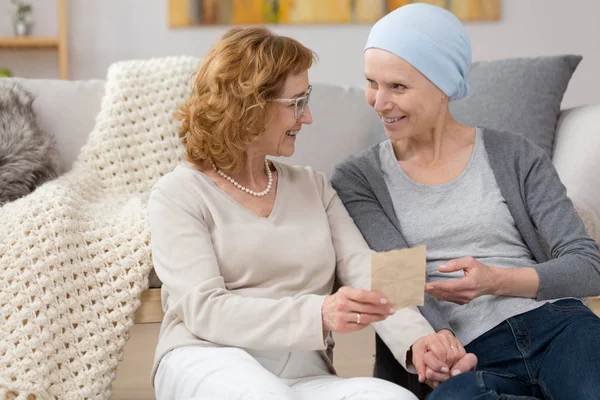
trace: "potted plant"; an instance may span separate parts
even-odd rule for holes
[[[31,23],[29,19],[29,16],[32,11],[32,6],[19,0],[10,0],[15,5],[16,9],[14,17],[13,26],[14,32],[16,36],[26,36],[30,34],[31,30]]]

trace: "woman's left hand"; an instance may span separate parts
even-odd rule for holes
[[[475,370],[477,365],[478,360],[474,353],[466,353],[463,357],[454,364],[449,372],[445,373],[436,372],[435,370],[428,367],[426,369],[426,379],[425,383],[432,388],[436,388],[441,383],[450,378],[458,375],[464,372]],[[428,353],[424,357],[434,357]]]
[[[436,333],[425,336],[416,341],[411,347],[412,363],[417,371],[419,382],[425,382],[432,388],[436,387],[442,382],[452,376],[475,369],[477,362],[477,357],[471,353],[466,353],[466,351],[458,339],[456,339],[452,332],[444,329]]]
[[[483,264],[472,257],[465,257],[457,259],[451,260],[447,263],[438,267],[439,272],[448,273],[462,270],[465,277],[444,281],[439,281],[426,283],[425,288],[426,293],[440,300],[453,302],[459,304],[466,304],[478,297],[484,295],[494,294],[496,284],[494,274],[494,267]]]

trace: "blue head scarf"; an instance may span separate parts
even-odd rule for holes
[[[466,30],[459,20],[451,12],[439,7],[422,3],[415,3],[403,6],[391,12],[378,21],[373,27],[370,32],[365,49],[376,48],[384,50],[396,55],[408,62],[425,76],[452,100],[459,99],[464,97],[469,93],[468,72],[471,62],[471,45]]]

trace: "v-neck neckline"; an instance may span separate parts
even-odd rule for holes
[[[284,177],[283,169],[274,161],[269,159],[277,171],[277,185],[275,193],[275,198],[272,210],[268,216],[264,217],[257,214],[249,209],[234,198],[224,190],[219,187],[210,177],[188,164],[186,166],[196,172],[223,196],[243,211],[255,218],[259,220],[272,222],[276,216],[278,209],[279,200],[281,196]]]

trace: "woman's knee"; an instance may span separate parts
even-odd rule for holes
[[[482,395],[482,391],[477,379],[476,373],[472,371],[470,372],[466,372],[447,380],[448,381],[443,382],[426,397],[427,400],[454,400],[471,399],[476,397]]]
[[[382,379],[366,377],[360,377],[345,379],[345,383],[350,391],[344,399],[357,399],[406,400],[417,400],[416,396],[406,389],[398,385]]]
[[[155,379],[155,391],[157,400],[166,399],[222,399],[247,400],[288,400],[295,399],[295,393],[277,377],[269,372],[247,353],[240,349],[188,347],[175,350],[161,361]]]

